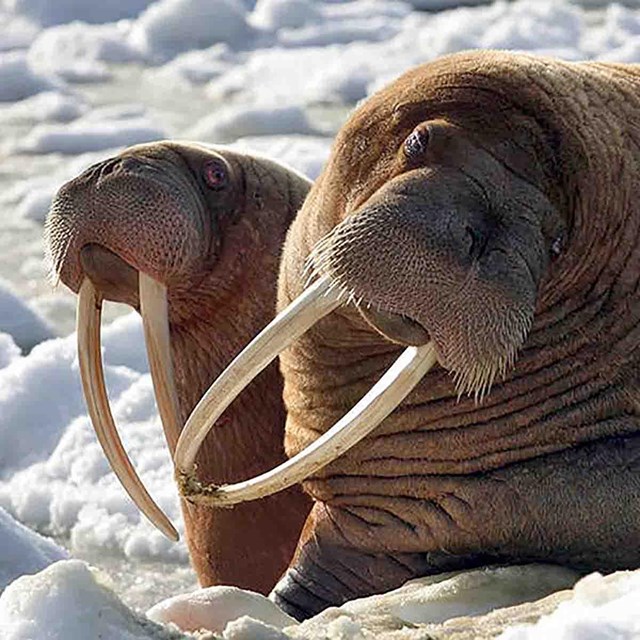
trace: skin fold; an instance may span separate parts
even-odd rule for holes
[[[193,144],[161,142],[134,147],[89,169],[62,187],[54,201],[47,222],[47,243],[54,274],[76,293],[84,277],[89,277],[105,299],[125,302],[138,310],[138,272],[143,271],[166,286],[168,294],[171,350],[182,424],[206,389],[248,340],[274,316],[277,272],[284,235],[310,187],[308,179],[269,160]],[[182,503],[191,560],[202,585],[231,584],[267,593],[289,562],[311,501],[296,487],[262,501],[221,510]],[[282,400],[282,380],[276,366],[270,366],[222,418],[198,455],[198,466],[204,478],[215,483],[233,482],[263,471],[285,460],[283,437],[285,415]]]
[[[638,385],[640,324],[640,204],[640,72],[638,66],[597,63],[570,63],[510,53],[474,52],[447,57],[411,70],[360,106],[337,136],[331,157],[288,232],[280,270],[278,307],[282,309],[303,292],[309,271],[331,279],[349,302],[321,320],[280,357],[287,413],[285,447],[291,457],[326,431],[365,394],[407,345],[435,342],[439,363],[372,434],[303,483],[314,502],[289,569],[271,596],[289,614],[302,618],[354,598],[392,589],[413,577],[487,563],[556,562],[584,571],[635,568],[640,564],[640,390]]]

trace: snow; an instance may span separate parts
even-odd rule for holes
[[[228,623],[241,617],[250,615],[252,619],[262,622],[278,629],[297,624],[296,620],[287,615],[263,595],[233,587],[223,586],[197,590],[191,593],[179,595],[161,602],[147,611],[147,616],[152,620],[163,623],[173,623],[185,631],[196,631],[203,628],[218,633],[223,632]]]
[[[320,18],[320,12],[317,4],[307,0],[258,0],[250,19],[251,23],[258,28],[274,31],[280,28],[293,29],[300,28]]]
[[[19,121],[42,122],[67,122],[75,119],[86,113],[88,107],[81,97],[59,91],[46,91],[13,103],[9,106],[0,109],[0,121],[11,122]]]
[[[203,50],[191,51],[178,55],[170,62],[159,68],[153,75],[163,81],[173,83],[180,81],[196,84],[202,84],[220,76],[231,69],[237,60],[230,47],[222,42]]]
[[[6,51],[28,47],[39,31],[39,27],[29,20],[19,15],[15,15],[8,12],[0,5],[0,51]]]
[[[555,640],[579,640],[583,639],[596,640],[631,640],[640,636],[640,617],[638,613],[638,603],[640,595],[640,571],[624,572],[606,577],[596,573],[584,578],[576,585],[572,599],[563,603],[551,614],[540,619],[536,624],[509,629],[500,636],[500,640],[542,640],[548,638]]]
[[[17,181],[13,186],[0,196],[0,207],[3,203],[14,206],[16,218],[43,224],[51,203],[52,198],[63,183],[79,174],[93,164],[118,153],[119,149],[115,148],[102,151],[86,153],[75,156],[69,163],[64,165],[50,175],[40,175],[21,181]],[[16,103],[15,108],[24,103]]]
[[[304,110],[297,106],[285,106],[271,105],[267,106],[237,105],[231,105],[201,120],[191,129],[187,131],[186,136],[198,141],[225,143],[233,141],[241,137],[266,135],[295,134],[317,135],[319,133],[311,124]]]
[[[246,20],[246,10],[239,0],[160,0],[151,5],[136,22],[131,33],[131,43],[151,59],[165,60],[190,49],[203,49],[216,43],[223,42],[239,49],[246,45],[252,34],[252,30]]]
[[[39,535],[13,519],[4,509],[0,508],[0,546],[2,553],[0,560],[0,593],[12,582],[17,578],[26,574],[33,574],[42,570],[52,563],[69,557],[67,552],[52,541]]]
[[[161,627],[127,608],[104,583],[105,579],[83,563],[75,560],[59,561],[35,576],[23,576],[11,584],[0,596],[0,634],[3,640],[85,640],[90,637],[106,640],[166,640],[184,638],[183,634]]]
[[[55,330],[64,336],[72,328],[75,297],[48,289],[42,274],[42,224],[52,197],[62,183],[127,145],[171,136],[221,144],[275,158],[315,179],[328,156],[333,135],[355,104],[410,67],[456,50],[478,48],[517,49],[567,58],[640,62],[640,1],[609,3],[603,0],[498,0],[322,1],[311,0],[0,0],[0,211],[2,221],[0,280],[0,509],[0,581],[8,559],[15,576],[40,569],[64,551],[42,552],[39,539],[15,523],[11,517],[44,534],[61,538],[72,556],[89,556],[104,565],[127,561],[126,570],[113,571],[117,593],[168,594],[174,583],[159,576],[183,572],[191,583],[185,544],[171,545],[140,516],[110,471],[90,426],[80,389],[74,334],[58,339],[44,318],[55,319]],[[507,603],[505,591],[476,577],[409,585],[384,597],[349,603],[302,625],[282,626],[259,614],[251,595],[235,592],[196,592],[160,606],[153,615],[205,620],[228,640],[302,638],[372,638],[381,619],[408,625]],[[74,561],[56,564],[37,576],[12,583],[0,603],[0,637],[74,640],[102,634],[104,638],[158,637],[158,631],[124,608],[88,567]],[[150,492],[182,532],[183,527],[171,466],[156,411],[138,316],[129,313],[103,328],[105,369],[113,410],[125,444]],[[615,583],[594,575],[578,584],[573,599],[536,625],[508,632],[507,639],[628,637],[640,633],[632,599],[640,596],[638,576],[621,574]],[[557,575],[548,568],[530,580],[532,588]],[[71,598],[77,598],[77,616],[69,616]],[[102,606],[111,622],[95,617]],[[462,604],[453,592],[467,593]],[[582,7],[599,6],[597,13]]]
[[[240,151],[268,156],[285,165],[291,166],[313,180],[318,177],[322,168],[330,153],[331,140],[323,137],[286,135],[285,136],[244,137],[236,141],[232,146]]]
[[[77,21],[46,29],[31,44],[28,55],[28,59],[33,68],[43,73],[54,73],[70,82],[94,82],[103,81],[111,77],[106,63],[123,63],[137,61],[140,54],[127,42],[128,28],[123,23],[100,25],[88,25]]]
[[[21,355],[21,351],[10,334],[0,332],[0,370],[7,366]]]
[[[128,114],[105,114],[99,118],[96,113],[90,114],[67,125],[41,124],[34,127],[26,138],[16,146],[19,151],[29,153],[47,153],[78,154],[149,142],[165,138],[166,132],[147,117],[138,113]]]
[[[185,543],[175,545],[168,541],[143,518],[121,488],[106,461],[86,415],[79,379],[75,340],[73,335],[63,339],[51,340],[34,348],[28,356],[14,359],[0,371],[0,451],[0,504],[21,521],[40,531],[71,537],[71,551],[111,550],[128,557],[177,561],[186,559]],[[137,314],[129,314],[116,320],[103,331],[105,375],[116,423],[120,425],[124,444],[141,476],[160,505],[181,528],[181,517],[176,490],[172,481],[172,466],[158,419],[146,358],[141,324]]]
[[[53,330],[13,289],[7,282],[0,278],[0,332],[9,333],[16,344],[24,350],[28,350],[43,341],[52,338],[54,334]],[[0,388],[0,397],[4,390]]]
[[[23,99],[42,91],[60,88],[63,83],[52,76],[36,72],[28,62],[26,54],[20,51],[0,53],[0,102],[11,102]]]
[[[115,22],[120,19],[134,17],[154,0],[102,0],[94,2],[87,2],[87,0],[18,0],[4,0],[4,5],[12,12],[26,17],[44,26],[48,26],[66,23],[76,20],[93,23]]]

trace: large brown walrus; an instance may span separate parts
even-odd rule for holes
[[[289,569],[271,595],[287,612],[301,618],[353,598],[390,589],[413,577],[486,563],[555,562],[589,572],[640,566],[640,237],[640,66],[597,63],[571,63],[509,53],[475,52],[443,58],[410,71],[359,107],[338,135],[330,158],[287,234],[278,282],[280,315],[214,384],[186,425],[175,453],[183,490],[192,500],[220,506],[262,496],[301,480],[314,502]],[[279,352],[285,383],[287,465],[232,487],[203,486],[191,463],[209,425],[246,383]]]
[[[132,481],[127,457],[119,447],[105,394],[100,362],[99,309],[102,299],[121,301],[142,310],[155,385],[169,448],[173,453],[182,425],[206,388],[242,347],[275,314],[277,269],[285,233],[311,185],[306,178],[267,159],[191,144],[162,142],[132,147],[120,155],[95,165],[62,187],[54,200],[47,222],[47,242],[54,273],[74,291],[81,292],[79,325],[80,353],[86,395],[92,417],[107,453],[137,502],[157,521],[157,509],[137,480]],[[214,510],[196,505],[183,506],[189,551],[201,585],[232,584],[267,593],[287,566],[311,502],[297,487],[282,494],[231,510]],[[223,437],[209,438],[198,459],[200,472],[211,482],[230,482],[267,469],[285,459],[283,446],[284,420],[281,377],[274,364],[254,383],[245,397],[224,416]],[[172,359],[176,391],[156,379],[170,371]],[[170,345],[170,356],[161,349],[163,322]],[[176,534],[168,521],[163,529],[174,538]]]

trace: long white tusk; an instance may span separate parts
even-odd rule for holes
[[[219,487],[202,485],[192,475],[184,474],[179,479],[182,493],[187,499],[212,506],[223,507],[273,494],[303,480],[337,458],[360,441],[374,429],[393,411],[437,361],[434,343],[430,342],[425,346],[407,348],[381,378],[355,406],[330,429],[305,449],[289,460],[275,468],[249,480]]]
[[[170,452],[173,457],[181,429],[181,422],[179,417],[178,400],[173,371],[170,348],[170,339],[166,287],[146,274],[139,272],[139,296],[145,336],[145,341],[153,384],[159,413]]]
[[[269,324],[236,358],[212,385],[190,416],[180,437],[175,456],[177,478],[182,494],[192,501],[213,506],[227,506],[272,494],[303,480],[339,456],[362,439],[386,418],[437,361],[433,343],[418,347],[409,347],[353,409],[310,446],[288,461],[261,475],[246,481],[227,486],[204,485],[198,481],[195,472],[196,454],[204,439],[219,417],[240,392],[282,351],[323,317],[340,305],[339,295],[332,290],[330,280],[325,277],[318,281],[294,301]]]
[[[255,337],[215,381],[198,403],[188,419],[182,432],[176,449],[175,462],[178,473],[191,474],[194,469],[196,455],[203,441],[219,417],[229,405],[250,382],[287,347],[323,317],[335,309],[339,304],[339,295],[331,287],[330,281],[326,278],[322,278],[299,296]]]
[[[171,540],[177,541],[179,537],[176,530],[145,489],[130,461],[118,435],[110,408],[106,390],[100,348],[101,341],[100,331],[102,299],[90,280],[85,278],[80,288],[78,301],[77,324],[78,354],[84,396],[94,429],[104,452],[113,470],[134,502],[150,521]]]

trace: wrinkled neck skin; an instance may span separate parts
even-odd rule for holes
[[[316,184],[289,233],[279,284],[280,309],[302,291],[304,261],[317,242],[384,183],[393,165],[394,139],[399,144],[417,123],[431,117],[445,117],[461,126],[475,125],[488,132],[478,143],[546,194],[567,219],[569,239],[563,253],[551,263],[539,286],[534,323],[512,369],[496,380],[489,394],[479,403],[472,397],[459,397],[450,374],[441,368],[433,369],[398,408],[370,436],[306,483],[305,488],[317,499],[329,502],[338,494],[350,494],[349,477],[412,475],[469,474],[488,470],[599,439],[638,431],[638,346],[640,338],[640,301],[638,297],[640,215],[638,209],[640,139],[637,135],[640,80],[636,71],[604,64],[560,64],[549,70],[540,58],[514,69],[501,95],[491,87],[494,53],[471,75],[443,82],[432,103],[422,101],[412,88],[415,78],[392,87],[374,119],[361,118],[358,129],[363,142],[339,135],[332,160]],[[344,307],[321,321],[281,357],[287,410],[286,449],[290,456],[324,432],[366,392],[404,348],[374,331],[353,307]],[[507,154],[500,146],[500,131],[492,138],[493,121],[472,123],[459,103],[466,91],[476,100],[487,93],[487,113],[498,113],[502,102],[523,106],[511,136],[522,136],[523,156]],[[380,153],[355,154],[378,137],[384,142]],[[526,139],[527,131],[549,131],[545,145]],[[433,74],[448,78],[451,68],[446,62],[432,64]],[[335,185],[344,182],[348,166],[351,189],[339,191]],[[395,115],[412,111],[400,131]],[[481,106],[471,111],[482,120],[485,111]]]

